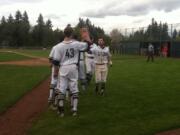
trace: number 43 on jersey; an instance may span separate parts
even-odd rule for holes
[[[71,48],[66,50],[66,55],[65,56],[69,58],[73,58],[74,56],[74,52],[75,54],[74,48]]]

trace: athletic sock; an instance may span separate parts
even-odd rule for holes
[[[105,84],[106,83],[102,82],[101,87],[101,89],[105,90]]]
[[[87,83],[89,84],[91,80],[92,76],[90,73],[87,73],[86,75]]]
[[[74,112],[75,111],[76,112],[77,111],[78,103],[78,93],[74,93],[76,94],[73,94],[73,106],[72,111]]]
[[[95,92],[98,93],[99,89],[99,83],[96,83],[96,85]]]
[[[57,95],[59,96],[58,100],[59,98],[58,109],[58,110],[60,114],[64,113],[64,94],[59,93],[61,94]]]
[[[71,110],[76,111],[77,111],[78,102],[78,98],[74,98],[76,99],[73,99],[73,109]]]
[[[101,84],[101,95],[103,95],[105,91],[105,83],[103,81]]]
[[[51,102],[53,99],[54,89],[51,88],[49,92],[49,95],[48,102]]]
[[[80,80],[81,82],[81,86],[83,91],[87,90],[86,89],[87,84],[87,80],[86,79],[82,79]]]
[[[70,104],[72,110],[73,108],[73,95],[71,93],[70,98]]]
[[[64,104],[62,107],[62,103],[63,102],[59,101],[58,112],[59,114],[63,114],[64,112]]]
[[[66,101],[69,101],[69,90],[66,90]]]

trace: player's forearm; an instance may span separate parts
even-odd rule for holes
[[[87,45],[87,50],[86,51],[90,53],[91,53],[90,49],[92,48],[90,47],[93,43],[89,41],[87,41],[88,47]]]
[[[51,57],[49,57],[49,63],[52,63],[53,62],[53,58]]]
[[[59,68],[60,62],[56,60],[53,60],[54,71],[54,75],[52,76],[57,77],[59,72]]]
[[[53,65],[53,59],[51,58],[49,58],[50,67],[54,66]]]
[[[54,75],[52,76],[57,77],[58,77],[59,70],[59,66],[54,66]]]

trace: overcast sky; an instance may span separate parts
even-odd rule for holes
[[[22,13],[25,9],[28,13],[31,23],[35,25],[39,13],[42,13],[45,19],[51,19],[55,28],[58,27],[62,29],[69,23],[73,25],[77,24],[79,17],[87,18],[88,17],[94,24],[104,28],[106,32],[108,32],[115,28],[121,29],[126,28],[138,27],[147,26],[151,22],[151,18],[155,18],[159,23],[159,21],[171,23],[180,23],[180,0],[0,0],[0,16],[2,17],[3,15],[7,17],[10,13],[14,14],[18,10],[22,11]]]

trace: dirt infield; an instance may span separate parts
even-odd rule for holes
[[[6,112],[0,116],[0,135],[24,135],[26,134],[26,130],[30,127],[33,120],[38,117],[41,112],[42,112],[47,108],[48,104],[47,105],[48,90],[49,78],[43,82],[38,86],[31,91],[31,92],[27,94],[21,99],[12,107],[7,110],[7,112]]]
[[[13,65],[28,66],[48,66],[49,64],[49,62],[47,58],[38,57],[31,55],[18,52],[12,51],[0,51],[1,52],[12,53],[24,56],[31,58],[32,59],[26,60],[11,61],[4,62],[0,62],[0,65]]]
[[[177,130],[172,130],[160,133],[154,134],[157,135],[180,135],[180,129],[175,129]]]
[[[16,61],[4,62],[0,62],[0,65],[13,65],[28,66],[48,66],[49,64],[48,59],[46,58],[32,58],[34,59],[26,60]]]
[[[50,78],[48,78],[28,93],[15,104],[4,113],[0,115],[0,135],[26,135],[26,131],[31,127],[33,121],[37,119],[40,114],[47,109],[48,105],[47,101],[49,90],[49,82]],[[30,57],[33,59],[17,61],[4,62],[0,62],[0,65],[11,65],[30,66],[48,66],[49,64],[48,59],[46,58],[32,57],[28,55],[28,57]],[[154,134],[157,135],[180,135],[180,129],[175,129],[177,130],[168,131],[160,133]]]
[[[13,107],[9,108],[6,112],[1,115],[0,116],[0,135],[24,135],[26,134],[26,130],[30,127],[33,120],[38,117],[40,113],[44,111],[47,107],[47,101],[49,89],[49,81],[50,79],[48,78],[38,86],[34,88],[31,92],[28,93],[16,103]],[[0,62],[0,65],[12,65],[31,66],[36,66],[49,65],[48,59],[46,58],[37,58],[30,57],[33,59],[28,60],[16,61],[4,62]]]

